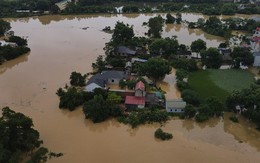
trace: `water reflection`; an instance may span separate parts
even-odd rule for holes
[[[224,131],[228,133],[233,135],[236,140],[241,143],[247,143],[254,147],[259,151],[260,151],[260,132],[254,128],[256,128],[256,126],[240,115],[239,118],[239,123],[234,123],[228,119],[233,114],[231,113],[226,113],[224,119],[225,117],[224,124]]]
[[[14,68],[14,67],[19,65],[20,64],[24,62],[27,62],[28,61],[28,57],[30,53],[26,53],[28,54],[25,54],[13,60],[12,60],[5,62],[1,65],[0,66],[0,75],[4,73],[8,70]]]

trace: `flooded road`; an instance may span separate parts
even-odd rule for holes
[[[58,98],[55,93],[59,87],[63,87],[69,80],[70,72],[75,71],[86,73],[91,71],[91,63],[95,61],[97,56],[104,54],[103,47],[110,40],[111,35],[100,31],[106,26],[114,27],[115,21],[123,21],[133,26],[137,35],[142,35],[148,30],[141,24],[154,15],[136,14],[124,15],[53,16],[48,16],[20,19],[9,19],[16,35],[28,37],[28,42],[31,52],[12,61],[7,62],[0,66],[0,107],[9,106],[14,110],[26,114],[33,119],[35,127],[39,131],[44,142],[44,146],[48,147],[51,151],[64,153],[63,157],[51,160],[51,163],[75,162],[80,163],[101,163],[105,162],[120,163],[142,163],[147,162],[151,163],[160,162],[168,163],[177,162],[181,163],[192,162],[225,162],[232,163],[245,162],[260,163],[260,146],[259,142],[260,134],[249,124],[243,120],[238,124],[231,123],[227,117],[220,119],[215,119],[203,124],[198,124],[192,121],[172,120],[163,127],[164,131],[174,133],[171,141],[163,142],[156,140],[153,135],[155,130],[161,126],[157,124],[140,126],[136,130],[112,120],[98,124],[94,124],[85,118],[80,107],[74,112],[65,111],[58,109]],[[206,40],[208,46],[216,47],[224,39],[208,35],[200,31],[190,31],[185,27],[172,25],[174,26],[166,26],[162,36],[169,36],[177,35],[180,42],[189,45],[193,41],[199,38]],[[195,19],[204,15],[182,15],[186,19]],[[171,75],[165,79],[166,82],[172,79]],[[86,30],[82,30],[83,27],[90,27]]]

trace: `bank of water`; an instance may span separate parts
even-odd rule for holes
[[[145,125],[133,130],[128,126],[119,123],[115,120],[110,120],[99,124],[95,124],[85,119],[80,107],[74,112],[65,111],[58,109],[58,98],[55,93],[58,88],[64,86],[69,80],[70,72],[75,71],[86,73],[91,71],[91,63],[95,61],[96,57],[104,54],[103,48],[112,36],[100,30],[106,26],[114,27],[115,21],[122,21],[134,26],[134,30],[137,35],[143,35],[148,29],[142,26],[143,22],[156,15],[148,14],[132,15],[126,15],[48,16],[19,19],[8,19],[17,35],[28,37],[28,43],[31,50],[30,54],[22,56],[14,60],[7,62],[0,66],[0,107],[9,106],[16,111],[22,112],[32,118],[36,129],[40,131],[45,146],[53,151],[65,153],[63,157],[49,161],[54,163],[75,162],[89,162],[93,163],[108,162],[120,163],[125,162],[152,162],[221,162],[260,162],[259,149],[259,132],[242,119],[240,124],[232,124],[227,117],[223,119],[215,119],[203,124],[198,124],[192,121],[172,120],[162,127],[165,131],[173,133],[173,140],[166,142],[157,141],[153,136],[154,132],[161,125]],[[196,39],[201,38],[207,42],[208,46],[216,47],[224,39],[208,35],[198,30],[191,31],[184,26],[173,26],[164,27],[163,36],[170,36],[177,35],[180,42],[188,45]],[[189,14],[182,16],[186,19],[195,19],[204,15]],[[172,75],[164,80],[172,82]],[[81,29],[88,26],[87,30]]]

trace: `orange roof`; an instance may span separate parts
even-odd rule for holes
[[[145,97],[141,97],[131,96],[126,96],[125,103],[125,104],[140,105],[145,105]]]

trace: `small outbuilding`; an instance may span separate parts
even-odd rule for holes
[[[136,55],[136,51],[129,48],[125,46],[119,46],[115,49],[115,53],[119,55],[126,56],[132,56]]]
[[[254,60],[253,66],[256,67],[260,67],[260,52],[255,52],[254,54],[253,52]]]
[[[167,112],[178,113],[183,113],[184,111],[185,105],[186,107],[186,102],[181,99],[176,99],[178,100],[167,100],[166,103],[166,110]]]

